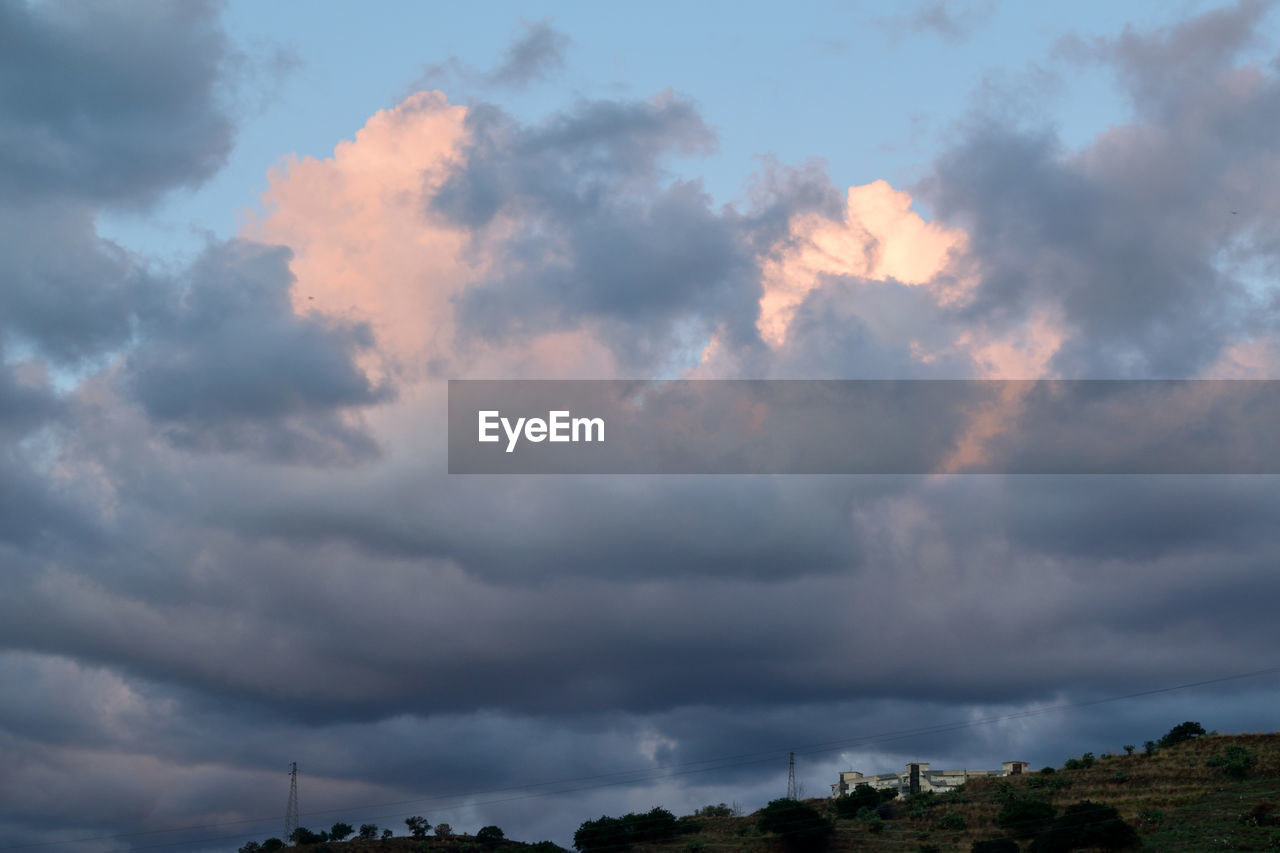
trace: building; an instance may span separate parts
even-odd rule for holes
[[[859,784],[865,784],[877,790],[894,790],[903,795],[927,791],[945,793],[954,789],[973,778],[984,777],[999,777],[1029,773],[1028,764],[1022,761],[1005,761],[999,770],[964,769],[960,770],[932,770],[929,763],[909,763],[904,770],[894,773],[866,776],[856,771],[842,771],[838,782],[832,786],[832,798],[849,793]]]

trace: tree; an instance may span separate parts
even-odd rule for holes
[[[286,845],[280,838],[272,837],[265,840],[264,841],[261,846],[261,850],[264,853],[273,853],[284,848]]]
[[[329,839],[333,841],[341,841],[354,832],[354,828],[349,824],[342,822],[338,822],[333,825],[329,831]]]
[[[897,790],[878,790],[865,783],[860,783],[849,793],[836,799],[835,806],[837,815],[842,818],[850,818],[855,817],[862,808],[875,809],[882,803],[897,797]]]
[[[630,847],[626,824],[620,819],[602,815],[599,819],[584,821],[575,833],[573,839],[574,847],[582,853],[605,850],[624,851]]]
[[[434,829],[436,836],[443,838],[449,837],[453,834],[451,826],[447,823],[440,823],[435,826]]]
[[[1121,850],[1140,846],[1140,840],[1135,830],[1120,818],[1117,810],[1113,807],[1089,801],[1082,801],[1067,807],[1063,815],[1053,821],[1047,830],[1034,839],[1029,848],[1030,853],[1068,853],[1078,849]]]
[[[777,834],[785,846],[794,853],[816,853],[826,849],[835,828],[813,808],[798,801],[784,798],[772,801],[762,810],[757,824],[760,831]]]
[[[1014,797],[1006,802],[996,817],[996,824],[1016,837],[1028,837],[1038,833],[1053,821],[1056,813],[1052,805],[1045,801],[1026,797]]]
[[[499,827],[495,825],[488,825],[477,831],[476,838],[483,843],[490,844],[503,840],[505,836],[503,830]]]
[[[1158,745],[1162,749],[1193,740],[1207,734],[1199,722],[1186,721],[1174,727],[1159,740]]]
[[[328,840],[327,834],[323,832],[317,833],[311,831],[305,827],[297,827],[290,835],[288,839],[297,845],[317,844]]]
[[[261,850],[261,845],[255,841],[249,841],[238,849],[238,853],[259,853]]]
[[[362,824],[358,831],[358,837],[362,840],[373,840],[377,838],[378,828],[375,824]]]
[[[393,837],[393,831],[389,828],[383,828],[381,835],[381,839],[385,840],[389,839]]]
[[[409,830],[410,834],[413,838],[425,838],[430,827],[429,823],[425,817],[415,815],[405,818],[404,821]]]
[[[1134,754],[1136,747],[1135,745],[1124,745],[1123,748],[1126,754],[1130,756]]]

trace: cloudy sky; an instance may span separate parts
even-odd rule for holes
[[[581,820],[661,804],[679,813],[719,800],[753,808],[784,792],[788,750],[807,794],[822,794],[840,769],[887,772],[910,760],[985,768],[1016,757],[1039,766],[1154,738],[1186,718],[1223,731],[1274,730],[1277,674],[1220,680],[1276,666],[1280,488],[1274,477],[464,477],[444,473],[447,378],[1280,378],[1280,13],[1264,3],[998,3],[585,4],[113,3],[0,0],[0,834],[0,850],[228,850],[282,831],[290,761],[298,762],[304,826],[343,820],[397,827],[412,813],[468,831],[495,822],[516,838],[568,842]],[[1215,683],[1096,705],[1093,701],[1210,681]]]

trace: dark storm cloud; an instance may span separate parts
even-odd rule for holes
[[[165,307],[141,325],[139,340],[126,359],[125,384],[155,422],[171,431],[170,438],[183,445],[231,449],[246,446],[271,457],[367,456],[374,448],[363,434],[333,416],[334,411],[382,403],[391,397],[390,386],[375,386],[352,360],[374,344],[368,325],[295,315],[290,300],[289,250],[241,241],[210,246],[191,268],[188,285]]]
[[[215,14],[216,4],[201,2],[167,5],[57,2],[33,4],[15,0],[0,1],[0,187],[9,196],[78,199],[101,203],[141,204],[151,201],[167,188],[200,182],[221,165],[231,147],[232,126],[220,102],[228,45]]]

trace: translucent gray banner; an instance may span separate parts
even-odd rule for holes
[[[448,466],[454,474],[1280,474],[1280,382],[1269,380],[851,380],[450,380],[448,398]]]

